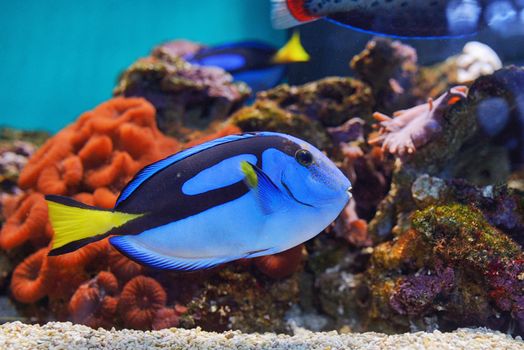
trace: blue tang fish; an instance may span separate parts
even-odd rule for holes
[[[184,57],[189,63],[207,66],[215,66],[220,67],[232,74],[235,80],[246,82],[254,92],[270,89],[282,81],[285,73],[285,65],[298,62],[305,62],[309,60],[309,56],[302,46],[300,40],[298,31],[295,31],[289,41],[280,49],[265,43],[253,41],[233,43],[204,48],[191,55]]]
[[[50,195],[46,196],[51,224],[55,233],[49,255],[64,254],[110,235],[109,242],[123,254],[140,263],[154,268],[187,271],[207,268],[241,258],[250,258],[277,253],[293,247],[317,235],[337,217],[349,200],[351,184],[338,168],[323,153],[307,142],[281,133],[258,132],[223,137],[180,152],[143,168],[124,188],[112,210],[106,210],[86,205],[65,197]]]
[[[273,27],[282,29],[291,27],[323,18],[337,24],[373,34],[412,38],[434,38],[457,37],[475,34],[480,28],[489,27],[500,32],[511,26],[524,26],[524,17],[520,18],[518,14],[524,5],[521,0],[271,0],[273,5],[272,12]]]

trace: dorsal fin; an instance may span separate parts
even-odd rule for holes
[[[200,152],[218,145],[252,137],[259,135],[276,135],[276,133],[266,132],[259,132],[257,133],[248,133],[225,136],[187,149],[167,157],[149,165],[140,170],[130,182],[126,186],[122,191],[116,202],[115,209],[123,201],[127,199],[137,188],[147,180],[162,170],[179,161]]]

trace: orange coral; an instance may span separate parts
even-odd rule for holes
[[[109,254],[109,265],[111,270],[120,280],[125,282],[136,276],[137,276],[143,273],[145,269],[143,266],[131,260],[123,255],[118,251],[111,246]]]
[[[43,248],[26,258],[22,263],[18,265],[14,271],[11,281],[11,290],[14,298],[20,302],[29,303],[35,302],[44,297],[47,292],[47,287],[46,282],[49,275],[47,270],[46,257],[48,250],[47,248]]]
[[[57,194],[71,196],[78,194],[76,198],[84,203],[97,205],[104,208],[111,208],[116,200],[117,194],[140,168],[179,150],[181,145],[175,140],[164,136],[156,127],[155,110],[146,100],[139,98],[114,98],[83,114],[76,123],[72,124],[47,141],[30,159],[20,175],[19,186],[29,192],[34,191],[44,194]],[[47,208],[42,195],[34,194],[27,197],[19,206],[17,213],[12,214],[0,233],[0,247],[10,249],[23,244],[32,236],[45,232],[47,217]],[[40,245],[48,243],[46,239],[37,241]],[[40,236],[49,239],[48,235]]]
[[[56,266],[59,267],[59,266],[63,269],[70,267],[83,267],[88,264],[98,259],[104,259],[107,255],[109,247],[109,243],[107,238],[96,242],[82,247],[76,250],[65,254],[54,256],[47,257],[52,267]]]
[[[118,290],[118,282],[115,276],[108,272],[102,271],[93,279],[81,285],[72,297],[69,303],[69,309],[73,322],[80,323],[94,328],[101,327],[108,327],[111,325],[117,309],[118,300],[115,296]]]
[[[278,279],[288,277],[296,272],[302,261],[303,253],[303,243],[293,248],[277,254],[259,257],[254,259],[255,260],[255,264],[260,271],[272,278]]]
[[[32,157],[21,173],[18,180],[19,186],[23,189],[31,188],[35,186],[43,170],[51,164],[55,164],[66,157],[71,151],[70,141],[73,134],[72,130],[69,128],[63,130],[45,143]]]
[[[34,193],[26,197],[22,202],[19,202],[19,206],[13,214],[11,214],[0,232],[0,246],[5,249],[11,249],[22,244],[33,236],[40,236],[44,234],[48,214],[47,205],[42,194]]]
[[[116,202],[117,196],[117,195],[110,191],[108,188],[104,187],[99,187],[101,188],[98,188],[94,191],[93,196],[94,204],[99,207],[104,208],[113,208]]]
[[[167,308],[163,308],[158,310],[155,314],[154,320],[152,324],[152,329],[157,330],[174,327],[178,326],[179,320],[179,316],[175,309]]]
[[[128,282],[125,286],[120,296],[119,307],[120,313],[126,326],[136,329],[151,329],[156,313],[165,306],[167,299],[167,294],[163,287],[155,280],[151,278],[142,276],[137,276]]]

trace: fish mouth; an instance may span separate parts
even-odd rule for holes
[[[310,207],[312,207],[314,206],[310,204],[299,200],[300,199],[296,198],[287,185],[284,180],[282,176],[281,178],[281,182],[287,193],[293,200],[302,205]]]

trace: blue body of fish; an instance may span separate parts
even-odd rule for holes
[[[235,80],[243,81],[249,85],[254,93],[272,88],[282,81],[285,73],[285,65],[281,64],[275,64],[272,60],[279,48],[260,42],[249,41],[222,45],[205,48],[184,58],[191,63],[206,66],[216,66],[222,68],[232,74]]]
[[[191,148],[145,167],[122,191],[114,209],[106,213],[59,196],[48,196],[51,222],[55,231],[55,242],[51,255],[66,253],[90,242],[112,235],[109,242],[121,252],[137,262],[159,269],[192,270],[207,268],[233,260],[277,253],[293,247],[317,235],[337,217],[350,198],[350,182],[324,154],[305,141],[280,133],[262,132],[229,136]],[[68,220],[67,212],[72,212],[80,221],[91,215],[103,216],[108,229],[93,236],[77,231],[75,239],[66,237],[72,234],[68,229],[79,226]]]

